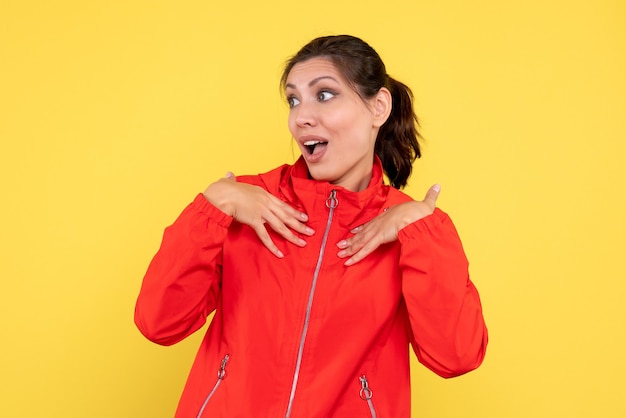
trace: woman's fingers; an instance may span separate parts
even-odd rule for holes
[[[347,267],[360,261],[375,250],[382,244],[394,239],[380,227],[385,227],[381,221],[380,216],[369,223],[350,230],[356,235],[348,239],[340,241],[337,245],[340,249],[337,255],[341,258],[351,257],[344,263]]]
[[[439,184],[435,184],[428,190],[424,199],[423,202],[428,204],[428,206],[432,208],[433,211],[436,206],[436,201],[440,193],[441,188]]]
[[[357,263],[373,252],[381,245],[396,240],[401,229],[408,225],[433,213],[440,190],[440,185],[435,183],[427,192],[423,201],[406,202],[392,207],[367,223],[352,229],[353,237],[340,241],[337,245],[340,250],[337,255],[341,258],[349,258],[344,264],[348,266]]]
[[[296,232],[309,236],[313,235],[314,231],[305,224],[308,220],[308,216],[304,213],[290,206],[286,203],[275,197],[276,196],[269,195],[273,204],[270,209],[277,219],[277,222],[279,222]],[[274,228],[278,232],[285,230],[280,226],[280,231]]]
[[[272,253],[279,258],[283,258],[284,255],[278,248],[272,240],[268,232],[262,223],[258,225],[251,226],[254,230],[264,246]]]
[[[339,257],[350,257],[343,265],[350,266],[360,261],[375,251],[378,247],[385,242],[379,237],[381,236],[373,235],[371,236],[363,236],[361,237],[344,250],[345,252],[340,251],[338,254]]]
[[[256,205],[249,205],[244,210],[240,210],[236,219],[241,222],[249,225],[254,229],[262,243],[274,254],[281,259],[284,255],[277,247],[270,237],[267,228],[270,228],[286,240],[300,247],[306,245],[306,241],[295,233],[301,233],[307,235],[311,235],[314,233],[312,229],[308,227],[303,223],[308,217],[301,212],[293,208],[261,189],[258,189],[266,196],[258,196],[259,200],[256,201]]]
[[[289,242],[302,247],[307,244],[298,234],[309,236],[313,235],[314,231],[306,225],[308,218],[306,214],[296,209],[259,187],[243,183],[237,183],[235,175],[231,172],[227,172],[225,177],[207,188],[204,195],[209,201],[226,213],[232,216],[239,222],[252,227],[263,244],[274,254],[280,258],[284,256],[272,240],[267,228],[269,227]]]
[[[263,230],[268,225],[277,233],[290,242],[298,246],[302,247],[306,245],[305,241],[294,233],[285,223],[281,218],[277,216],[273,213],[269,213],[265,216],[264,221],[265,225],[263,225]]]

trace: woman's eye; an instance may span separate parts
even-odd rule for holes
[[[292,108],[298,104],[299,104],[299,100],[296,98],[292,96],[292,97],[287,98],[287,101],[290,108]]]
[[[335,96],[335,94],[331,92],[327,91],[321,91],[318,95],[318,100],[322,102],[329,100]]]

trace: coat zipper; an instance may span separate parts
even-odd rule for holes
[[[361,388],[359,394],[361,399],[367,402],[372,418],[376,418],[376,412],[374,408],[372,400],[373,392],[369,387],[367,379],[365,375],[362,375],[359,379],[361,383]]]
[[[205,408],[207,404],[214,394],[219,386],[226,376],[225,367],[230,357],[227,353],[223,359],[222,359],[220,367],[217,374],[217,380],[214,386],[210,392],[207,396],[196,418],[200,418],[202,415]]]
[[[330,209],[324,234],[310,290],[305,315],[305,319],[298,350],[297,358],[287,410],[285,418],[289,418],[292,410],[295,393],[302,361],[303,351],[310,320],[312,304],[318,277],[320,271],[331,224],[334,211],[338,204],[336,196],[336,190],[332,190],[329,196],[326,200],[326,206]]]

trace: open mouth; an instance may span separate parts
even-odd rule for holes
[[[308,151],[310,155],[312,155],[316,153],[316,151],[320,151],[325,147],[327,146],[327,142],[323,141],[315,140],[309,140],[311,141],[307,141],[303,144]]]

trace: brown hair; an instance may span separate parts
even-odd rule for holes
[[[403,188],[411,174],[413,162],[421,156],[418,140],[420,136],[418,130],[419,123],[413,109],[413,96],[409,87],[388,75],[384,64],[377,52],[361,39],[348,35],[318,37],[311,41],[287,61],[281,79],[281,86],[284,90],[289,73],[296,64],[318,57],[329,59],[363,99],[369,99],[376,95],[383,86],[390,90],[392,98],[392,109],[388,120],[381,126],[376,139],[375,152],[382,162],[383,169],[394,188]]]

